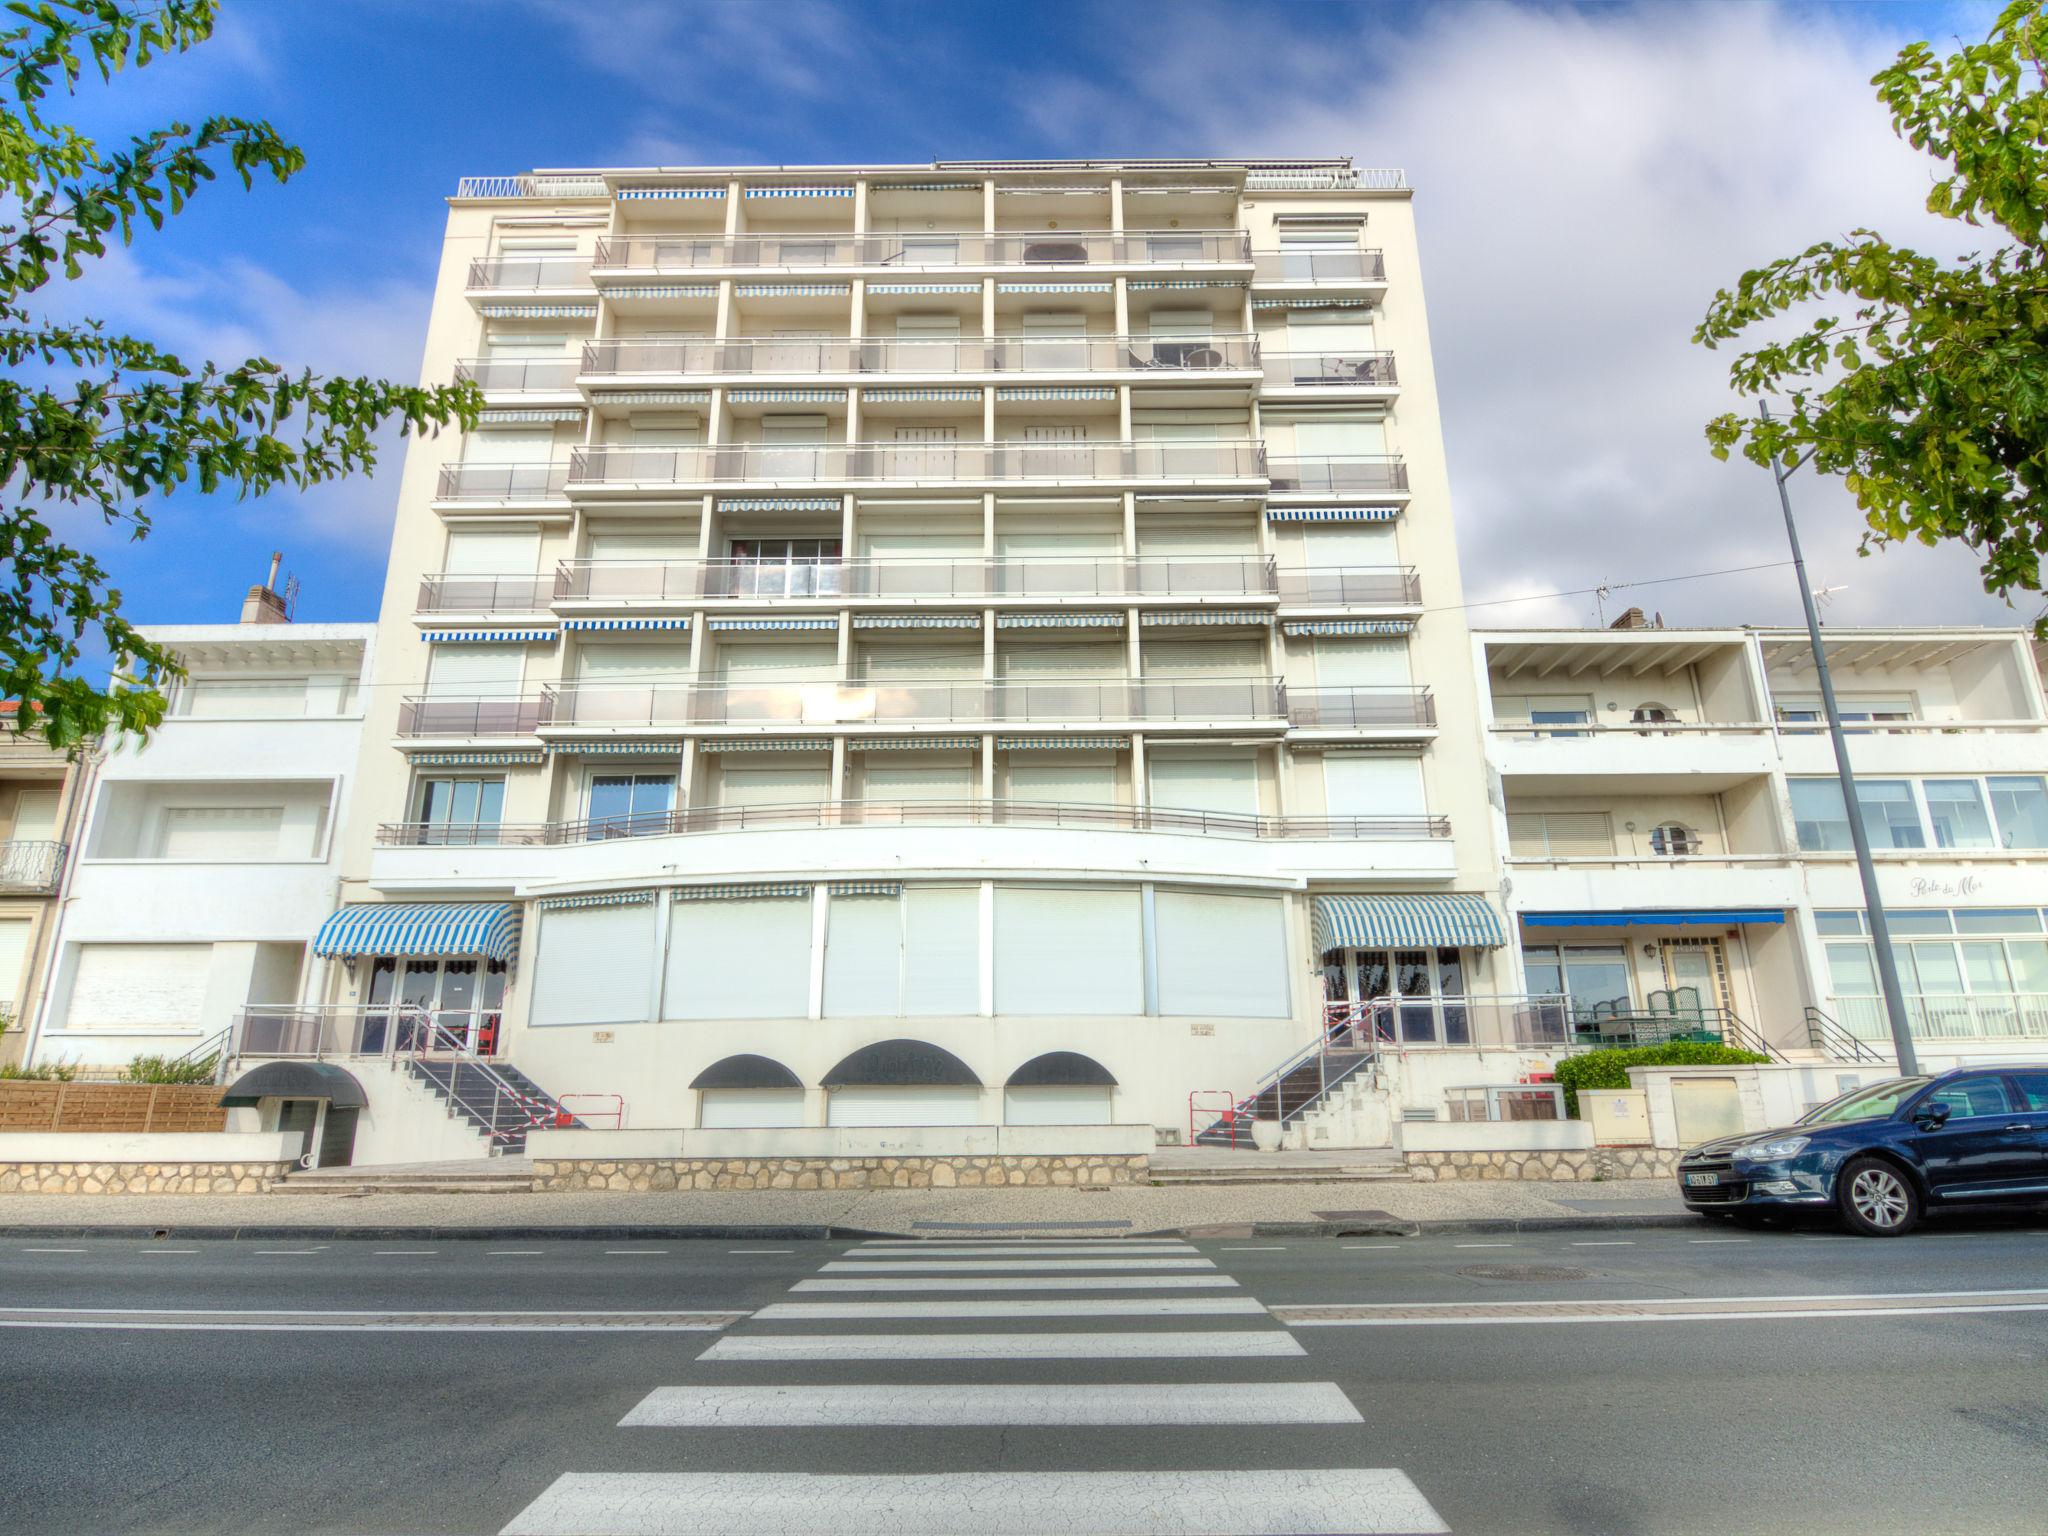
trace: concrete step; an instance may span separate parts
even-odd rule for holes
[[[1192,1186],[1197,1185],[1303,1184],[1412,1181],[1410,1173],[1402,1165],[1371,1164],[1352,1167],[1262,1165],[1239,1168],[1153,1167],[1149,1181],[1158,1185]]]
[[[280,1187],[281,1192],[297,1195],[364,1195],[380,1193],[425,1194],[463,1194],[532,1193],[534,1186],[532,1176],[488,1180],[447,1180],[431,1181],[365,1180],[357,1181],[325,1180],[305,1185],[289,1176]]]

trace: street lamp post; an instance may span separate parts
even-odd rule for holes
[[[1786,466],[1774,454],[1771,467],[1776,482],[1808,633],[1861,883],[1882,995],[1901,1074],[1916,1075],[1918,1068],[1884,908],[1857,795],[1850,756],[1823,643],[1817,609],[1808,578],[1787,488],[1788,478],[1805,460]],[[1767,404],[1758,402],[1761,419],[1771,420]]]

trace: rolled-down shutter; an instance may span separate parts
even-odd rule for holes
[[[212,958],[211,944],[110,944],[80,946],[66,1017],[66,1028],[78,1029],[198,1028],[203,1022]]]
[[[859,1087],[833,1088],[828,1099],[828,1125],[850,1127],[947,1126],[979,1124],[981,1090],[973,1087]]]
[[[1111,1087],[1092,1085],[1006,1087],[1004,1101],[1004,1123],[1010,1125],[1065,1125],[1106,1124],[1112,1122]]]
[[[1139,891],[999,886],[996,892],[995,979],[998,1014],[1134,1016],[1144,1012],[1142,925]]]
[[[650,901],[631,905],[558,909],[542,912],[534,971],[534,991],[530,1020],[534,1026],[644,1022],[652,1016],[655,951],[655,905]]]
[[[799,1089],[706,1089],[699,1092],[699,1124],[702,1129],[782,1128],[801,1126],[804,1122],[804,1090]]]

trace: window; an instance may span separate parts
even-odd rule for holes
[[[1333,951],[1324,957],[1325,1004],[1338,1004],[1342,1016],[1372,1030],[1379,1039],[1417,1046],[1471,1044],[1470,1010],[1466,1000],[1464,957],[1455,949]]]
[[[995,917],[995,981],[997,1013],[1015,1015],[1088,1015],[1135,1016],[1144,1013],[1141,901],[1138,890],[1037,887],[997,887]]]
[[[808,893],[800,897],[726,898],[675,901],[673,908],[661,1017],[679,1019],[803,1018],[809,1015],[813,903]]]
[[[79,946],[64,1025],[69,1030],[172,1031],[196,1030],[204,1023],[213,947],[209,944],[90,944]]]
[[[843,896],[831,898],[825,955],[824,1012],[827,1017],[975,1015],[979,1009],[979,887],[910,887],[897,896]]]
[[[431,844],[466,844],[495,842],[502,815],[504,778],[428,778],[420,781],[417,799],[417,819],[422,825],[422,841]]]
[[[1005,772],[1005,797],[1013,801],[1101,806],[1112,806],[1118,801],[1114,760],[1108,754],[1084,753],[1058,759],[1008,763]]]
[[[1991,1076],[1965,1078],[1942,1084],[1931,1091],[1915,1107],[1916,1113],[1927,1106],[1939,1104],[1948,1107],[1952,1120],[2003,1115],[2012,1111],[2003,1081]]]
[[[1650,725],[1661,725],[1675,723],[1678,717],[1670,707],[1660,703],[1650,702],[1635,706],[1631,712],[1631,722],[1635,724]]]
[[[650,1017],[655,971],[655,903],[649,899],[628,904],[546,909],[541,913],[530,1020],[536,1026],[645,1022]]]
[[[607,838],[659,834],[672,830],[670,814],[674,804],[676,781],[671,773],[593,774],[588,781],[587,814],[591,836]]]
[[[267,679],[192,678],[183,683],[177,694],[177,714],[202,718],[278,718],[304,715],[307,711],[307,681],[305,677]]]
[[[2031,1070],[2014,1072],[2011,1078],[2012,1084],[2018,1091],[2026,1112],[2037,1113],[2048,1111],[2048,1071]]]
[[[2048,848],[2048,791],[2040,777],[1993,777],[1987,781],[1993,813],[1997,824],[2000,847],[2029,850]]]
[[[1507,818],[1511,854],[1536,857],[1591,857],[1610,856],[1615,852],[1611,818],[1607,812],[1509,812]]]
[[[1280,236],[1282,263],[1281,280],[1287,282],[1335,281],[1358,277],[1361,273],[1356,236],[1351,234],[1302,234]]]
[[[1629,960],[1625,945],[1524,946],[1523,955],[1531,995],[1566,995],[1575,1018],[1589,1020],[1630,1010],[1632,1003]]]
[[[0,919],[0,1006],[12,1010],[16,1003],[33,923],[28,919]]]
[[[1153,757],[1148,764],[1151,805],[1162,810],[1220,813],[1255,817],[1259,811],[1259,787],[1256,761],[1248,754],[1234,757]]]
[[[1167,1015],[1278,1019],[1289,1014],[1287,949],[1283,907],[1280,898],[1159,891],[1155,897],[1159,1013]]]
[[[882,762],[870,760],[864,770],[863,799],[878,802],[965,802],[975,799],[977,782],[971,760],[930,753],[887,754],[908,760]]]
[[[427,695],[447,698],[502,697],[517,695],[522,685],[525,660],[525,647],[511,644],[444,644],[434,646],[426,686]]]
[[[1659,857],[1679,857],[1697,855],[1701,850],[1701,840],[1696,832],[1678,823],[1665,823],[1652,828],[1649,839],[1652,852]]]
[[[1980,785],[1973,779],[1930,780],[1921,783],[1936,846],[1943,848],[1995,847]]]
[[[1333,817],[1421,817],[1427,814],[1421,758],[1383,753],[1334,753],[1324,756],[1323,769],[1326,815]]]
[[[1856,794],[1866,833],[1873,848],[1911,849],[1926,847],[1926,842],[1909,780],[1867,780],[1858,779],[1855,784]]]
[[[1795,779],[1790,781],[1789,788],[1798,845],[1804,851],[1843,851],[1854,847],[1839,783],[1831,779]]]

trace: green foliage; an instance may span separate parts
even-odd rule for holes
[[[76,1068],[68,1064],[45,1063],[32,1067],[14,1063],[0,1064],[0,1080],[21,1080],[70,1082],[74,1079]]]
[[[1555,1080],[1564,1090],[1567,1116],[1577,1119],[1580,1091],[1629,1088],[1628,1068],[1639,1066],[1760,1064],[1769,1061],[1767,1056],[1714,1043],[1677,1042],[1654,1046],[1594,1051],[1561,1059],[1555,1066]]]
[[[1947,265],[1861,229],[1744,274],[1733,291],[1719,291],[1692,339],[1709,348],[1812,302],[1846,299],[1854,308],[1817,317],[1802,331],[1743,353],[1730,366],[1731,385],[1742,395],[1787,397],[1787,410],[1771,422],[1728,413],[1710,422],[1705,433],[1717,458],[1738,447],[1755,464],[1795,466],[1809,457],[1817,470],[1842,476],[1867,520],[1862,550],[1911,539],[1930,545],[1960,539],[1980,555],[1986,589],[2000,596],[2041,589],[2041,556],[2048,543],[2041,498],[2048,489],[2048,265],[2044,265],[2043,228],[2048,216],[2048,102],[2042,70],[2048,23],[2042,0],[2012,0],[1999,15],[1986,41],[1944,57],[1916,42],[1872,80],[1899,136],[1946,167],[1926,199],[1932,214],[1993,231],[1992,248]],[[2048,638],[2048,614],[2036,628]]]
[[[304,167],[304,155],[265,121],[223,116],[155,129],[110,150],[43,114],[53,92],[74,96],[88,74],[110,84],[119,72],[203,44],[213,32],[217,0],[10,0],[0,29],[0,486],[0,696],[23,700],[18,722],[65,749],[108,729],[146,731],[164,717],[163,682],[178,671],[172,655],[141,637],[120,613],[122,598],[95,557],[60,540],[45,517],[56,509],[83,508],[143,539],[153,526],[148,499],[189,485],[205,493],[231,487],[246,497],[286,486],[301,488],[374,468],[376,429],[394,420],[405,434],[473,424],[480,397],[471,385],[419,389],[367,378],[328,378],[263,359],[190,365],[141,338],[111,333],[99,322],[51,323],[27,302],[55,278],[76,279],[117,240],[129,244],[142,226],[158,231],[225,167],[248,191],[259,175],[282,184]],[[106,690],[73,675],[93,631],[125,663],[127,679]]]
[[[214,1080],[219,1057],[215,1054],[196,1059],[170,1058],[159,1055],[137,1055],[123,1072],[120,1080],[129,1083],[162,1084],[211,1084]]]

